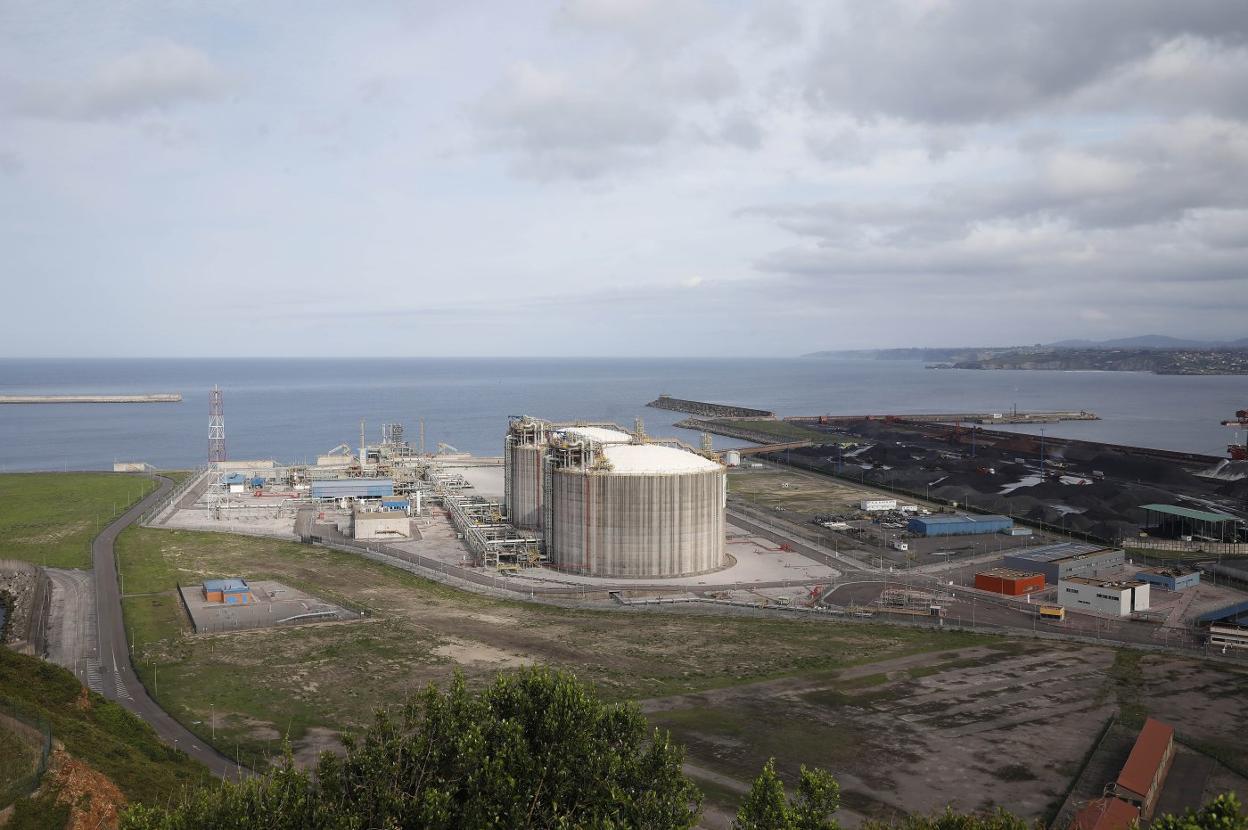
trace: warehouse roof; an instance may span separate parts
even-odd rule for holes
[[[946,515],[937,516],[921,517],[911,520],[914,521],[920,521],[926,524],[944,524],[953,523],[991,521],[1013,521],[1009,517],[1000,515],[979,515],[959,514],[950,516]]]
[[[1173,505],[1153,504],[1141,505],[1143,510],[1171,515],[1194,520],[1218,523],[1238,521],[1237,517],[1225,514],[1192,509]]]
[[[366,510],[362,509],[357,505],[354,514],[354,520],[358,522],[363,521],[371,521],[404,519],[408,518],[406,513],[400,510],[385,509],[383,510]]]
[[[1060,583],[1072,583],[1107,588],[1127,588],[1140,587],[1147,584],[1138,580],[1130,579],[1101,579],[1079,576],[1071,576],[1060,579]]]
[[[215,579],[205,580],[202,587],[206,591],[235,592],[248,590],[248,585],[245,579],[239,578],[226,578],[222,579]]]
[[[975,576],[988,576],[1006,579],[1022,579],[1032,577],[1044,576],[1042,574],[1001,567],[997,567],[984,571],[977,572]]]
[[[572,427],[560,428],[561,431],[573,437],[585,438],[603,444],[625,444],[632,441],[634,437],[627,433],[609,428],[588,426],[584,427]]]
[[[1096,799],[1090,802],[1075,815],[1071,825],[1071,830],[1123,830],[1139,819],[1139,812],[1136,807],[1121,799],[1108,797]]]
[[[1172,743],[1174,732],[1172,727],[1149,716],[1146,721],[1117,780],[1118,786],[1142,797],[1147,797],[1159,770],[1165,762],[1166,754]]]
[[[1060,543],[1049,545],[1009,552],[1008,557],[1023,559],[1034,562],[1050,562],[1098,553],[1115,551],[1115,549],[1080,543]]]
[[[691,451],[655,444],[616,444],[603,447],[603,454],[615,473],[636,475],[670,473],[701,472],[723,469],[721,465]]]

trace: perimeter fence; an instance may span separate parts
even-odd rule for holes
[[[4,762],[0,764],[0,810],[35,791],[47,768],[52,746],[51,730],[47,721],[24,713],[8,702],[0,701],[0,731],[10,733],[12,739],[0,741],[0,745],[10,746],[13,751],[4,753]]]

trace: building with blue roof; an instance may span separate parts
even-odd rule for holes
[[[202,584],[202,590],[205,601],[210,602],[217,602],[227,605],[248,605],[252,603],[253,597],[249,586],[245,579],[240,578],[206,579]]]

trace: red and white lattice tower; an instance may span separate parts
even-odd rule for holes
[[[221,390],[215,385],[210,394],[209,447],[209,463],[226,461],[225,430]]]

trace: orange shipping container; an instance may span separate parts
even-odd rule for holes
[[[1007,569],[997,568],[989,571],[977,573],[975,577],[975,588],[1011,596],[1018,596],[1045,589],[1045,575],[1040,573],[1029,573]]]

